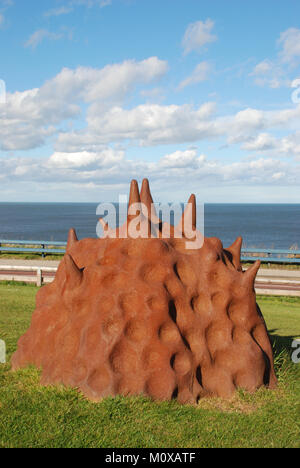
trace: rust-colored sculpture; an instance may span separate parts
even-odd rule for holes
[[[177,398],[180,403],[194,403],[203,396],[230,397],[237,387],[252,391],[261,386],[276,387],[272,350],[264,320],[256,303],[254,282],[260,263],[256,263],[243,273],[240,262],[241,237],[230,248],[224,249],[218,238],[205,238],[202,248],[189,250],[185,246],[185,238],[175,238],[176,228],[171,227],[171,238],[162,238],[162,223],[156,218],[156,238],[121,238],[85,239],[78,241],[74,230],[70,230],[66,254],[61,262],[53,283],[44,287],[38,292],[35,310],[29,330],[19,341],[17,350],[12,359],[13,370],[32,364],[42,369],[42,384],[62,383],[79,389],[89,398],[95,401],[110,395],[129,395],[144,394],[159,400]],[[152,200],[147,180],[144,180],[140,194],[136,180],[132,182],[129,204],[142,202],[150,211]],[[188,210],[195,227],[195,197],[191,196]],[[151,229],[149,221],[143,214],[141,226]],[[116,234],[126,233],[128,222]],[[105,225],[106,234],[113,232]]]

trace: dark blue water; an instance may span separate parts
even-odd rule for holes
[[[296,244],[300,249],[300,204],[206,204],[205,209],[205,235],[219,237],[227,247],[240,235],[244,236],[244,247],[271,248],[278,248],[287,249]],[[43,203],[39,204],[19,203],[0,203],[0,239],[25,240],[66,241],[69,228],[75,226],[79,238],[88,237],[96,237],[96,228],[98,217],[96,211],[97,204]]]

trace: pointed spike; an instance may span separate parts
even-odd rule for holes
[[[128,205],[131,206],[131,204],[136,203],[140,203],[141,200],[140,197],[138,183],[136,180],[132,180],[131,183],[130,190],[129,201]]]
[[[151,220],[153,224],[158,224],[160,221],[157,215],[154,204],[150,189],[150,187],[148,179],[144,179],[142,183],[141,191],[140,193],[140,197],[142,205],[142,210],[143,214]],[[147,211],[145,211],[144,207],[146,207]]]
[[[236,252],[240,253],[243,241],[243,239],[240,235],[234,242],[227,250],[229,250],[231,252]]]
[[[194,194],[192,194],[189,199],[188,202],[188,206],[190,207],[192,218],[192,227],[195,228],[196,228],[197,221],[196,208],[196,198]]]
[[[189,199],[187,205],[183,214],[180,222],[177,227],[177,228],[182,230],[182,232],[184,232],[185,226],[185,219],[188,219],[188,225],[192,227],[193,230],[196,229],[196,221],[197,223],[196,216],[196,198],[194,194],[192,194]]]
[[[70,229],[69,231],[67,245],[66,251],[69,252],[69,251],[73,246],[74,245],[78,242],[78,238],[76,232],[74,228]]]
[[[132,220],[138,215],[136,214],[129,214],[131,206],[138,203],[139,205],[141,201],[140,199],[140,195],[139,190],[138,183],[136,180],[132,180],[130,188],[130,193],[129,197],[128,210],[127,222],[129,223]]]
[[[252,266],[245,271],[244,276],[244,280],[254,284],[255,279],[261,264],[261,260],[257,260]]]
[[[153,199],[151,193],[148,179],[144,179],[142,183],[141,191],[140,194],[140,198],[141,202],[147,209],[148,213],[147,213],[149,218],[150,217],[152,204],[153,204]]]
[[[236,268],[240,271],[242,270],[240,259],[241,259],[241,251],[243,240],[242,236],[238,237],[232,245],[228,248],[226,250],[230,252],[232,256],[232,262]]]
[[[64,258],[65,259],[65,263],[67,280],[67,287],[72,290],[75,288],[79,287],[81,283],[83,278],[83,274],[82,272],[77,266],[72,258],[69,254],[66,254]]]

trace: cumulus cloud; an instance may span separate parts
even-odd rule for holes
[[[270,111],[248,108],[231,115],[216,116],[216,106],[212,101],[195,108],[189,105],[168,105],[150,104],[140,105],[131,109],[125,109],[119,106],[110,107],[106,112],[101,113],[95,105],[90,106],[87,115],[87,127],[83,129],[60,133],[55,145],[57,151],[79,151],[86,148],[93,149],[104,144],[110,143],[129,142],[143,146],[151,146],[165,144],[175,144],[193,142],[204,140],[215,140],[224,136],[229,144],[245,143],[259,134],[271,129],[287,130],[291,132],[297,131],[300,114],[300,106],[284,109]]]
[[[101,115],[110,103],[122,103],[125,98],[134,88],[138,84],[150,83],[161,77],[168,69],[167,63],[155,57],[150,58],[139,62],[132,60],[117,64],[107,66],[101,69],[82,67],[73,70],[66,68],[53,78],[47,81],[42,87],[22,92],[7,93],[6,100],[6,105],[0,108],[0,149],[9,150],[19,150],[32,148],[43,145],[45,138],[63,130],[64,122],[69,119],[75,119],[81,116],[81,103],[87,103],[96,106]]]
[[[43,186],[44,188],[53,184],[64,186],[68,184],[74,187],[81,185],[87,189],[97,187],[127,185],[131,178],[140,178],[142,174],[146,174],[153,181],[158,183],[163,179],[165,190],[172,186],[177,186],[188,179],[191,191],[200,186],[219,185],[230,186],[247,184],[248,186],[260,184],[264,185],[298,185],[300,173],[300,166],[277,160],[273,158],[261,158],[228,163],[209,159],[195,149],[180,150],[163,156],[156,162],[139,159],[133,161],[127,158],[124,152],[107,147],[99,152],[84,152],[71,154],[55,153],[48,159],[10,158],[3,158],[0,178],[2,186],[9,185],[12,181],[16,184],[19,180],[22,184],[35,184],[35,187]]]
[[[206,44],[211,43],[217,40],[217,36],[211,33],[214,27],[214,23],[211,19],[207,19],[205,22],[199,21],[189,24],[185,32],[182,42],[182,46],[184,50],[184,55],[188,54],[193,51],[201,52]]]
[[[188,105],[172,105],[166,106],[155,104],[150,104],[140,105],[132,109],[127,109],[117,106],[112,107],[108,111],[101,114],[96,106],[91,106],[87,114],[87,121],[88,125],[86,129],[67,133],[60,134],[56,144],[57,148],[66,148],[70,145],[73,149],[82,147],[85,140],[90,144],[92,140],[95,143],[102,144],[110,142],[118,142],[126,140],[133,140],[144,146],[149,146],[161,144],[178,143],[193,141],[216,136],[217,132],[215,124],[210,118],[213,114],[216,106],[212,103],[206,103],[195,109]]]
[[[236,113],[235,115],[223,117],[218,120],[218,123],[226,132],[229,143],[236,143],[248,141],[253,136],[264,130],[270,129],[293,130],[298,130],[298,121],[300,117],[300,106],[295,107],[271,111],[267,111],[250,108],[245,109]]]
[[[278,138],[271,134],[267,133],[261,133],[255,137],[251,138],[246,142],[242,145],[242,149],[249,151],[260,152],[270,152],[274,154],[288,156],[295,156],[296,159],[300,159],[300,132],[296,132],[284,137]]]
[[[101,150],[104,144],[129,142],[145,146],[168,144],[190,143],[203,140],[215,140],[221,137],[227,139],[228,144],[246,144],[242,149],[248,149],[247,144],[258,136],[277,128],[293,133],[297,131],[300,114],[300,105],[289,108],[270,111],[248,108],[231,115],[217,116],[215,103],[208,102],[196,107],[189,105],[167,105],[148,103],[129,108],[124,106],[127,97],[133,92],[137,85],[149,85],[162,77],[168,71],[168,64],[155,56],[139,62],[132,60],[110,65],[100,69],[80,67],[74,70],[65,68],[53,78],[47,81],[39,88],[13,93],[7,93],[5,106],[0,107],[0,149],[9,151],[35,148],[43,145],[51,136],[56,151],[60,153],[70,153]],[[73,129],[66,122],[74,123]]]
[[[89,167],[89,168],[99,166],[103,167],[106,166],[111,166],[116,163],[118,163],[124,159],[124,151],[119,150],[115,150],[109,147],[107,147],[98,152],[84,151],[72,153],[68,153],[56,152],[49,158],[48,163],[49,167],[56,168],[63,168],[68,169]]]

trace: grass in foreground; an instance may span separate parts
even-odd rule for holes
[[[33,253],[2,253],[1,255],[0,253],[0,261],[2,260],[1,259],[5,259],[30,260],[42,260],[44,261],[49,260],[59,261],[63,258],[63,254],[46,254],[43,258],[41,254]]]
[[[144,397],[130,398],[119,397],[106,399],[96,405],[88,401],[74,390],[61,387],[40,387],[39,382],[39,372],[32,367],[12,374],[9,364],[0,366],[0,447],[148,447],[152,448],[223,447],[299,447],[300,433],[299,425],[300,365],[293,364],[290,359],[291,341],[296,337],[300,337],[300,298],[265,297],[261,296],[258,300],[275,344],[275,357],[279,388],[274,391],[262,389],[253,395],[240,391],[230,402],[219,399],[203,399],[197,407],[181,406],[174,402],[155,403]],[[37,287],[3,283],[0,287],[0,338],[6,340],[9,359],[16,348],[17,339],[29,326],[31,314],[34,308],[34,299]]]

